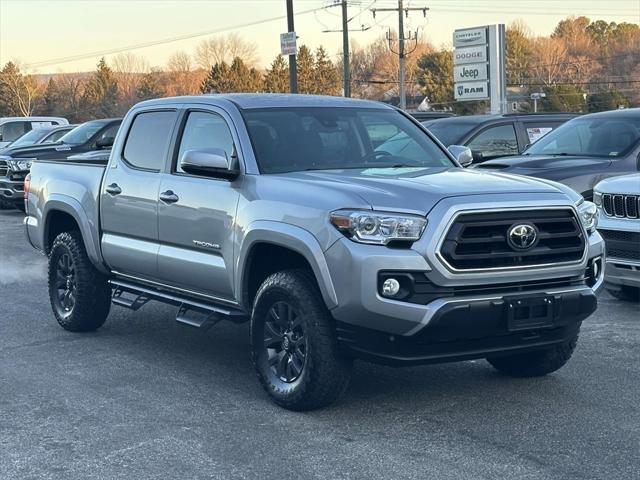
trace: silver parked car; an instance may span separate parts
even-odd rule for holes
[[[607,257],[605,275],[605,286],[610,293],[617,298],[627,300],[640,301],[640,174],[630,174],[601,181],[594,188],[594,199],[599,208],[599,221],[598,230],[605,239],[607,250]]]

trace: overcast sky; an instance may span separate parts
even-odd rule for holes
[[[279,51],[279,34],[287,30],[285,16],[285,0],[0,0],[0,65],[15,58],[35,73],[93,70],[101,53],[151,43],[155,45],[129,50],[146,57],[152,66],[162,66],[173,52],[180,50],[192,53],[197,43],[208,35],[192,36],[197,34],[223,30],[235,32],[258,45],[259,67],[267,66]],[[417,29],[436,45],[450,44],[453,29],[523,19],[535,34],[548,35],[559,20],[572,14],[618,22],[640,22],[640,0],[489,0],[437,0],[429,1],[405,0],[405,6],[416,7],[430,6],[425,19],[420,11],[411,13],[406,21],[408,31]],[[340,33],[323,33],[323,31],[341,29],[340,7],[322,8],[335,2],[331,0],[294,0],[296,29],[300,42],[313,47],[323,44],[332,55],[337,54],[342,46]],[[397,29],[397,12],[378,12],[375,19],[369,9],[397,7],[397,0],[351,0],[349,6],[351,40],[364,45],[391,28]],[[69,57],[88,57],[65,62]],[[362,26],[369,29],[364,32],[358,31]],[[265,23],[247,25],[261,20]],[[167,42],[178,37],[184,39]]]

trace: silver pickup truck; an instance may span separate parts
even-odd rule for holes
[[[125,116],[108,161],[35,161],[25,187],[27,202],[26,230],[30,243],[49,257],[49,294],[55,318],[67,331],[97,330],[106,320],[112,303],[136,310],[152,299],[176,305],[178,322],[205,329],[221,320],[250,321],[251,354],[260,382],[278,405],[295,410],[318,408],[336,400],[347,386],[353,359],[403,365],[485,358],[500,371],[515,376],[541,376],[563,367],[575,348],[581,322],[597,309],[596,293],[603,281],[604,244],[596,229],[597,209],[567,187],[548,181],[469,170],[409,115],[383,104],[339,98],[290,95],[236,94],[170,98],[139,103]],[[450,149],[467,162],[469,151],[459,147]]]

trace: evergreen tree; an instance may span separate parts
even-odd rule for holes
[[[165,95],[164,89],[160,81],[161,72],[155,71],[151,71],[143,75],[136,90],[136,98],[141,101],[161,97]]]
[[[315,56],[314,74],[315,80],[315,89],[313,93],[327,95],[340,95],[341,89],[341,76],[336,67],[331,61],[325,49],[321,46],[316,49]]]
[[[588,112],[596,112],[617,109],[621,107],[629,107],[630,104],[629,99],[617,90],[606,90],[608,91],[603,91],[590,95],[587,102]]]
[[[60,90],[58,85],[53,78],[50,78],[48,82],[45,90],[43,96],[43,114],[49,116],[54,116],[58,115],[61,107],[60,102]]]
[[[115,116],[118,112],[118,85],[112,71],[107,64],[103,57],[97,64],[97,70],[89,80],[85,86],[81,104],[87,116],[95,118],[105,118]]]
[[[203,81],[200,90],[203,93],[227,93],[233,91],[232,84],[230,80],[230,69],[226,62],[223,61],[212,66],[212,68]]]
[[[229,79],[230,87],[232,92],[256,92],[261,90],[262,82],[260,75],[255,68],[249,69],[240,57],[235,57],[232,62],[229,73]]]
[[[279,54],[272,63],[270,69],[268,69],[264,78],[264,88],[266,92],[275,93],[284,93],[289,91],[289,77],[288,66],[283,56]]]
[[[315,80],[315,59],[310,49],[304,45],[301,45],[298,51],[297,58],[297,69],[298,89],[299,93],[314,93],[316,89]]]
[[[586,110],[585,92],[578,86],[566,84],[559,84],[543,88],[546,97],[541,99],[541,110],[547,112],[582,112]]]

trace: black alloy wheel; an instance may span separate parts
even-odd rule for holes
[[[56,265],[56,271],[55,284],[56,294],[54,297],[54,306],[58,315],[64,318],[72,314],[76,302],[77,294],[77,290],[76,271],[74,263],[69,252],[65,252],[60,256]]]
[[[294,307],[285,301],[278,301],[268,310],[264,325],[264,347],[267,353],[263,358],[267,361],[271,372],[280,380],[287,383],[295,382],[302,373],[306,362],[307,342],[301,317]]]

